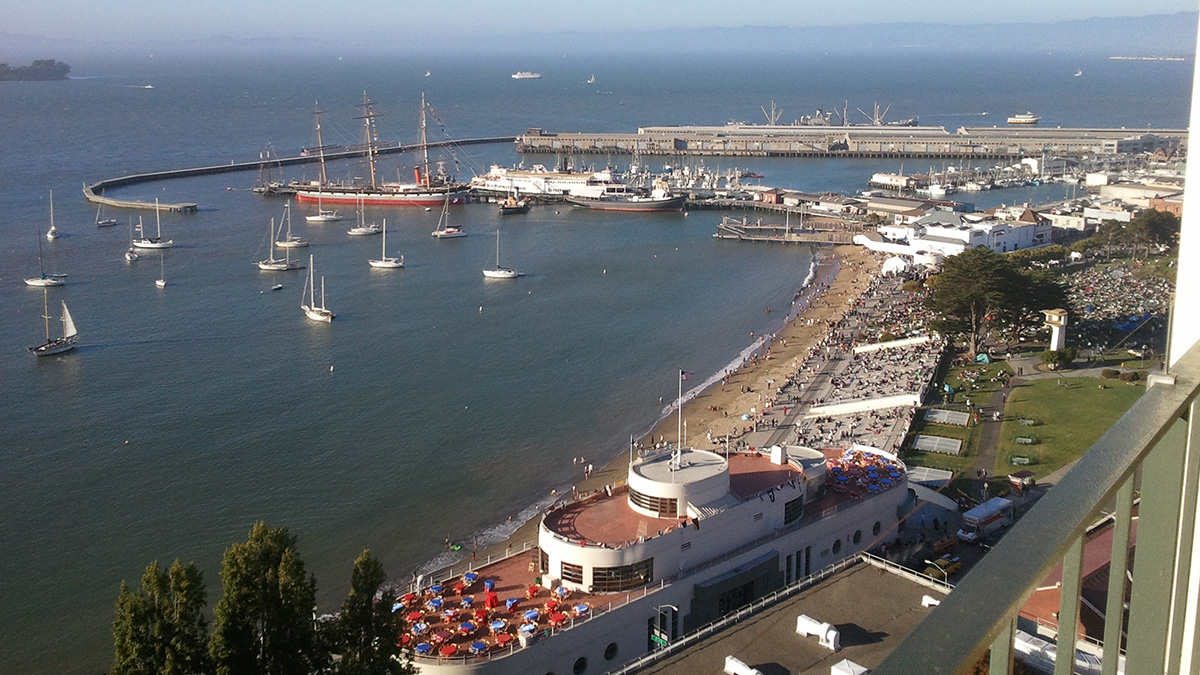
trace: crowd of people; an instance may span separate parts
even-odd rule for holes
[[[1174,291],[1174,284],[1160,278],[1138,277],[1133,266],[1127,265],[1115,267],[1093,267],[1067,276],[1069,298],[1072,312],[1077,316],[1100,320],[1110,319],[1124,321],[1149,314],[1164,314],[1169,306],[1171,295]]]

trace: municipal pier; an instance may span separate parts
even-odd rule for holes
[[[533,127],[516,138],[516,151],[523,153],[676,155],[703,156],[902,158],[925,158],[959,160],[980,159],[1011,159],[1044,153],[1067,157],[1106,155],[1179,149],[1186,144],[1187,129],[1070,128],[1025,126],[961,127],[952,133],[944,127],[884,125],[844,126],[809,124],[780,125],[730,124],[719,126],[651,126],[639,128],[636,133],[551,132]]]

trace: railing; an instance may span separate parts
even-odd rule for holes
[[[932,675],[970,671],[990,650],[990,673],[1012,673],[1016,622],[1018,612],[1050,571],[1063,563],[1059,627],[1078,625],[1084,541],[1089,526],[1108,505],[1115,504],[1104,642],[1111,657],[1119,653],[1122,631],[1128,632],[1126,673],[1195,673],[1200,629],[1197,624],[1197,564],[1200,548],[1193,550],[1200,485],[1200,464],[1188,442],[1200,431],[1200,346],[1194,346],[1171,368],[1174,379],[1153,375],[1148,392],[1089,449],[1070,472],[1042,498],[936,609],[873,672],[879,675]],[[1073,629],[1060,631],[1055,675],[1072,672],[1077,633]],[[1140,474],[1141,487],[1138,509],[1137,562],[1128,594],[1126,589],[1134,491]],[[1117,674],[1119,658],[1103,659],[1103,674]],[[1128,619],[1121,609],[1129,596]]]

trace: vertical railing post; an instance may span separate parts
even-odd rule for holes
[[[1013,672],[1014,647],[1016,624],[1015,618],[1010,618],[992,643],[990,651],[989,666],[989,675],[1008,675]]]
[[[1060,602],[1057,620],[1057,657],[1055,663],[1054,675],[1072,675],[1074,671],[1074,656],[1079,616],[1081,582],[1085,534],[1078,537],[1069,545],[1062,562],[1062,577],[1060,585]]]
[[[1127,641],[1129,662],[1137,664],[1137,672],[1166,673],[1167,638],[1170,633],[1174,590],[1173,585],[1183,483],[1186,430],[1186,423],[1177,419],[1146,456],[1142,464],[1141,499],[1139,506],[1138,546],[1135,559],[1135,575],[1136,593],[1132,593]]]
[[[1104,650],[1101,675],[1117,675],[1120,658],[1120,648],[1124,631],[1124,605],[1129,552],[1129,543],[1132,519],[1132,506],[1136,474],[1130,474],[1120,487],[1115,498],[1115,509],[1108,586],[1105,608],[1105,625],[1103,637]]]

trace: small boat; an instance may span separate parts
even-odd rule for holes
[[[265,260],[261,260],[256,263],[260,270],[267,271],[289,271],[302,269],[303,267],[299,262],[290,260],[290,248],[285,248],[285,259],[276,259],[274,256],[276,230],[273,217],[269,224],[269,258]]]
[[[156,287],[160,289],[165,289],[167,285],[165,278],[165,258],[164,254],[160,252],[160,278],[156,279],[155,282]]]
[[[284,237],[276,241],[276,245],[282,248],[297,248],[309,246],[309,241],[302,238],[298,235],[293,234],[291,229],[290,206],[290,201],[285,204],[285,208],[283,218],[283,222],[280,229],[283,230],[286,224],[286,233]]]
[[[455,238],[467,236],[467,233],[460,228],[449,224],[448,219],[448,211],[449,199],[444,201],[442,212],[439,217],[438,226],[431,234],[434,238]]]
[[[173,247],[173,240],[163,240],[161,234],[161,224],[159,204],[158,199],[155,200],[156,212],[156,237],[146,237],[142,228],[142,223],[140,217],[137,231],[138,237],[132,241],[132,246],[136,248],[153,249],[163,249]]]
[[[27,349],[39,357],[57,354],[74,349],[78,338],[77,330],[64,301],[62,303],[62,336],[57,339],[50,339],[48,301],[45,289],[44,292],[44,314],[46,343]]]
[[[427,70],[424,76],[426,77],[430,77],[431,75],[431,71]]]
[[[55,226],[52,222],[46,234],[47,240],[52,241],[60,237],[60,235]]]
[[[593,73],[586,82],[586,83],[590,84],[594,84],[595,82],[595,77]]]
[[[1081,77],[1082,75],[1082,70],[1077,70],[1074,74],[1075,77]]]
[[[500,204],[499,211],[501,215],[507,215],[528,213],[529,209],[529,205],[527,201],[523,199],[519,199],[516,194],[508,197],[505,201]]]
[[[119,224],[119,221],[114,218],[101,218],[103,203],[98,204],[95,222],[95,227],[111,227]]]
[[[321,302],[318,307],[315,302],[315,282],[313,257],[310,253],[309,275],[306,280],[305,287],[302,291],[302,302],[301,307],[307,317],[314,321],[329,323],[336,315],[325,306],[325,299],[324,276],[321,277]],[[307,305],[305,295],[307,291]]]
[[[24,283],[29,286],[36,287],[41,287],[62,286],[67,275],[61,274],[46,273],[44,269],[42,245],[40,236],[38,238],[38,250],[39,274],[37,277],[25,278]],[[50,197],[50,212],[51,230],[54,226],[53,205],[53,196],[51,190]]]
[[[270,290],[273,291],[283,290],[283,285],[282,283],[278,283],[278,284],[273,285]]]
[[[403,268],[405,264],[403,256],[395,257],[388,257],[386,254],[386,219],[384,219],[382,234],[383,235],[382,244],[381,259],[368,259],[369,265],[376,268],[385,268],[390,269],[399,268]]]
[[[320,193],[318,193],[318,213],[314,215],[309,215],[305,216],[306,222],[315,223],[320,223],[337,222],[345,219],[337,210],[327,210],[323,209]]]
[[[500,265],[500,229],[497,227],[496,236],[496,264],[495,268],[489,269],[483,269],[483,274],[485,278],[492,279],[511,279],[516,278],[521,275],[515,270]]]
[[[139,259],[139,254],[137,253],[135,248],[131,247],[124,254],[126,261],[131,263]]]
[[[543,76],[539,73],[527,71],[519,71],[511,75],[512,79],[520,80],[525,79],[539,79]]]
[[[1007,124],[1014,125],[1032,125],[1036,124],[1040,121],[1040,117],[1036,116],[1031,112],[1025,112],[1027,113],[1017,114],[1007,118]]]
[[[365,220],[365,209],[361,201],[358,211],[358,225],[349,229],[346,233],[351,236],[368,236],[382,233],[380,227],[374,223],[367,224]]]
[[[686,199],[686,195],[673,195],[664,181],[657,180],[650,194],[615,194],[596,197],[589,197],[566,195],[565,200],[574,205],[596,210],[628,211],[633,212],[682,211]]]

